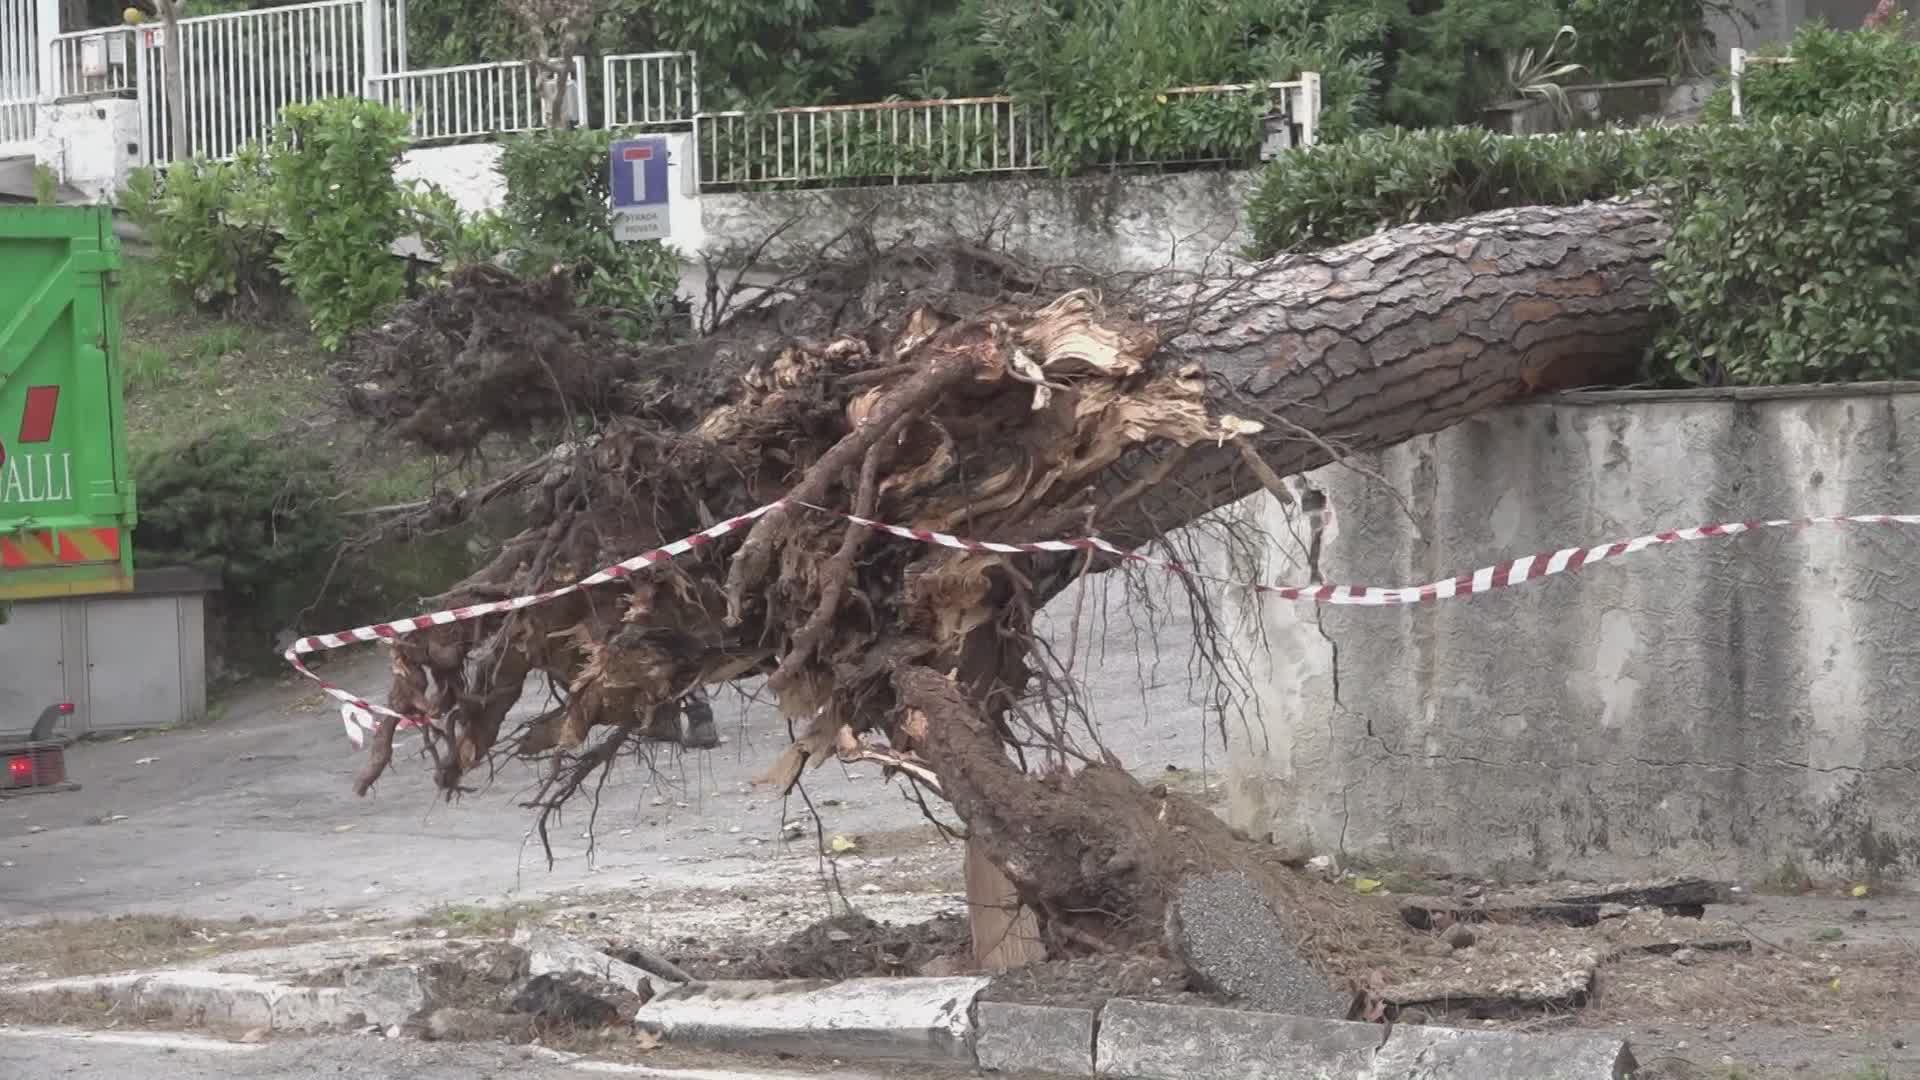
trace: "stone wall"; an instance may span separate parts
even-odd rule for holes
[[[785,229],[764,257],[788,261],[827,242],[864,216],[879,243],[910,237],[930,242],[951,234],[1005,248],[1043,264],[1081,264],[1101,270],[1197,269],[1235,254],[1250,239],[1243,231],[1243,210],[1259,174],[1254,170],[1211,171],[1162,174],[1114,174],[1063,179],[1042,176],[1005,180],[798,191],[706,194],[699,201],[708,250],[721,254],[751,246],[776,229]]]
[[[1900,877],[1920,865],[1920,528],[1821,527],[1662,547],[1513,589],[1414,608],[1315,608],[1270,601],[1249,612],[1266,636],[1241,642],[1256,671],[1261,709],[1232,750],[1229,785],[1234,822],[1295,848],[1379,857],[1470,872],[1568,872],[1599,876],[1678,871],[1762,875],[1790,862],[1817,874]],[[1317,563],[1324,580],[1360,584],[1421,584],[1521,554],[1705,523],[1752,518],[1920,510],[1920,386],[1591,394],[1507,409],[1310,477],[1334,510]],[[1272,543],[1255,571],[1268,580],[1306,578],[1305,540]],[[1242,505],[1278,537],[1308,531],[1265,496]]]

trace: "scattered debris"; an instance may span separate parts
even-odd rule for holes
[[[971,957],[971,938],[967,920],[954,916],[941,916],[922,923],[900,926],[880,923],[856,912],[818,921],[776,945],[757,951],[682,958],[680,966],[697,979],[842,979],[866,976],[905,976],[935,973],[924,970],[935,959]]]
[[[588,973],[569,971],[535,975],[514,997],[508,1006],[513,1012],[527,1015],[544,1024],[564,1023],[580,1027],[605,1027],[630,1019],[652,995],[642,996],[607,980]]]
[[[1670,915],[1703,917],[1706,905],[1727,902],[1732,895],[1729,884],[1697,878],[1681,878],[1658,882],[1612,886],[1596,891],[1583,891],[1571,885],[1506,891],[1489,896],[1477,888],[1472,896],[1411,898],[1400,903],[1401,916],[1410,927],[1422,930],[1443,929],[1452,922],[1519,922],[1552,921],[1576,927],[1594,926],[1603,919],[1624,916],[1636,908],[1656,909]]]

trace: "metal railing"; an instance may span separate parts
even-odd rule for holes
[[[699,153],[699,179],[701,188],[764,184],[791,184],[1029,172],[1046,168],[1049,130],[1043,107],[1019,103],[1008,97],[973,98],[788,108],[756,113],[737,111],[698,114],[695,127]]]
[[[52,38],[52,56],[48,76],[51,81],[52,96],[56,99],[133,95],[137,87],[137,69],[133,30],[121,27],[58,34]]]
[[[185,130],[188,154],[226,160],[247,143],[267,139],[285,106],[330,98],[361,96],[364,86],[365,36],[363,0],[321,0],[315,3],[186,19],[179,21]],[[139,86],[143,105],[143,143],[153,161],[171,160],[173,144],[166,98],[173,88],[165,86],[162,27],[140,29]]]
[[[39,55],[35,0],[0,0],[0,149],[11,151],[30,147],[36,129],[36,110],[39,97]]]
[[[1056,137],[1046,106],[997,96],[789,108],[760,112],[697,113],[695,120],[700,189],[718,190],[755,185],[815,185],[831,183],[895,183],[910,179],[954,179],[970,176],[1034,172],[1050,168]],[[1165,92],[1168,101],[1218,99],[1264,94],[1268,110],[1286,114],[1295,130],[1290,144],[1309,145],[1315,141],[1319,88],[1317,76],[1310,74],[1295,82],[1184,87]],[[1096,164],[1120,166],[1177,165],[1229,162],[1251,156],[1260,133],[1250,130],[1212,146],[1198,140],[1169,148],[1132,146],[1112,152]]]
[[[544,77],[527,62],[519,61],[422,70],[378,76],[367,81],[372,98],[410,115],[410,138],[417,142],[449,141],[546,128]],[[585,58],[575,56],[568,91],[570,117],[576,121],[585,119]]]
[[[652,52],[604,56],[602,68],[602,122],[609,131],[632,127],[690,125],[699,110],[698,66],[695,54],[680,52]]]

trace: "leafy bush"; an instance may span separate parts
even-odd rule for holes
[[[1803,27],[1786,47],[1761,50],[1760,57],[1792,56],[1790,63],[1750,65],[1742,78],[1743,115],[1757,119],[1824,114],[1849,105],[1920,101],[1920,41],[1908,36],[1904,19],[1898,17],[1885,27],[1839,32],[1816,22]],[[1708,120],[1727,120],[1731,112],[1731,88],[1723,85],[1710,99],[1705,110]]]
[[[1484,106],[1509,95],[1506,58],[1528,48],[1546,50],[1562,21],[1554,5],[1533,0],[1433,0],[1419,3],[1391,0],[1396,11],[1388,26],[1398,49],[1389,59],[1389,72],[1381,113],[1388,122],[1415,128],[1473,121]]]
[[[257,439],[236,427],[216,427],[190,444],[135,455],[134,470],[142,511],[134,536],[136,558],[143,564],[187,564],[220,574],[222,623],[238,657],[270,661],[269,645],[275,632],[292,625],[329,565],[344,531],[327,495],[336,487],[329,464],[287,440]]]
[[[1714,125],[1698,133],[1665,196],[1674,230],[1660,268],[1660,284],[1675,321],[1661,343],[1662,375],[1693,382],[1773,383],[1897,378],[1920,376],[1920,306],[1913,298],[1920,276],[1920,120],[1910,106],[1852,106],[1830,116],[1785,118],[1740,125]]]
[[[517,248],[515,266],[521,273],[542,274],[567,266],[576,275],[583,304],[603,308],[620,321],[630,336],[641,337],[658,332],[669,318],[679,270],[678,258],[660,242],[620,243],[613,238],[607,154],[611,134],[602,130],[548,130],[505,141],[499,169],[507,184],[502,216]]]
[[[465,214],[452,197],[438,186],[423,182],[414,182],[403,189],[403,214],[409,230],[418,237],[426,251],[436,260],[435,283],[463,266],[495,261],[505,252],[510,239],[505,220],[497,213]]]
[[[1742,8],[1725,0],[1562,0],[1563,19],[1580,33],[1580,44],[1575,57],[1599,79],[1618,80],[1703,74],[1702,63],[1715,52],[1716,36],[1706,27],[1709,15],[1754,24],[1754,18]]]
[[[1627,193],[1662,175],[1669,148],[1686,136],[1676,129],[1610,130],[1551,138],[1513,138],[1472,127],[1439,130],[1375,132],[1307,153],[1290,154],[1269,165],[1248,209],[1255,258],[1336,245],[1397,224],[1447,221],[1503,207],[1544,204],[1565,205]]]
[[[1322,9],[1356,8],[1352,0],[1116,0],[1065,7],[997,0],[983,12],[983,37],[988,53],[1005,73],[1005,85],[1017,99],[1048,106],[1050,166],[1061,172],[1110,161],[1246,155],[1257,148],[1261,135],[1257,119],[1267,109],[1263,94],[1182,98],[1165,92],[1183,86],[1290,79],[1308,64],[1342,60],[1342,51],[1377,37],[1382,24],[1370,15],[1314,20]],[[1361,101],[1373,91],[1370,61],[1358,58],[1353,65],[1338,66],[1321,90],[1341,121],[1371,114]]]
[[[271,184],[266,160],[257,147],[247,146],[226,163],[194,159],[174,164],[163,174],[149,167],[135,171],[121,197],[122,206],[152,242],[169,286],[203,308],[225,312],[240,310],[262,311],[277,305],[285,290],[273,258],[279,238],[272,226]]]
[[[392,173],[405,144],[408,122],[405,115],[378,103],[354,99],[339,99],[287,107],[282,114],[271,159],[275,203],[286,234],[279,260],[325,349],[337,349],[349,332],[368,323],[404,295],[406,271],[390,251],[405,226],[403,193]]]

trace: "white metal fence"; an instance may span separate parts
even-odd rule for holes
[[[422,70],[377,76],[368,80],[371,97],[410,115],[412,140],[422,142],[484,137],[489,135],[535,130],[547,126],[545,82],[547,77],[523,61]],[[575,121],[585,120],[585,60],[575,56],[567,92],[569,113]]]
[[[698,113],[695,124],[702,190],[747,186],[893,182],[1041,171],[1053,165],[1058,136],[1046,106],[998,96],[988,97],[788,108],[759,112]],[[1244,103],[1259,95],[1260,109],[1231,107],[1221,111],[1216,135],[1169,140],[1160,147],[1138,144],[1114,148],[1095,164],[1123,166],[1222,163],[1247,157],[1260,140],[1256,116],[1264,111],[1286,116],[1292,127],[1288,145],[1312,144],[1318,108],[1318,79],[1310,74],[1295,82],[1184,87],[1167,91],[1161,105],[1178,109],[1178,102]]]
[[[0,152],[11,153],[29,150],[35,131],[36,103],[39,97],[39,67],[36,7],[34,0],[0,0]]]
[[[179,21],[186,149],[190,155],[226,159],[247,143],[266,139],[285,106],[336,97],[362,96],[366,57],[362,0],[322,0],[316,3],[187,19]],[[171,160],[173,144],[167,98],[174,88],[165,86],[163,29],[151,27],[139,31],[140,96],[143,102],[143,142],[153,160]]]
[[[610,130],[647,126],[690,125],[699,110],[698,67],[696,55],[680,51],[607,55],[602,62],[602,122]]]
[[[137,68],[133,29],[111,28],[54,35],[48,78],[51,82],[52,94],[56,99],[84,97],[132,95],[136,89]]]

